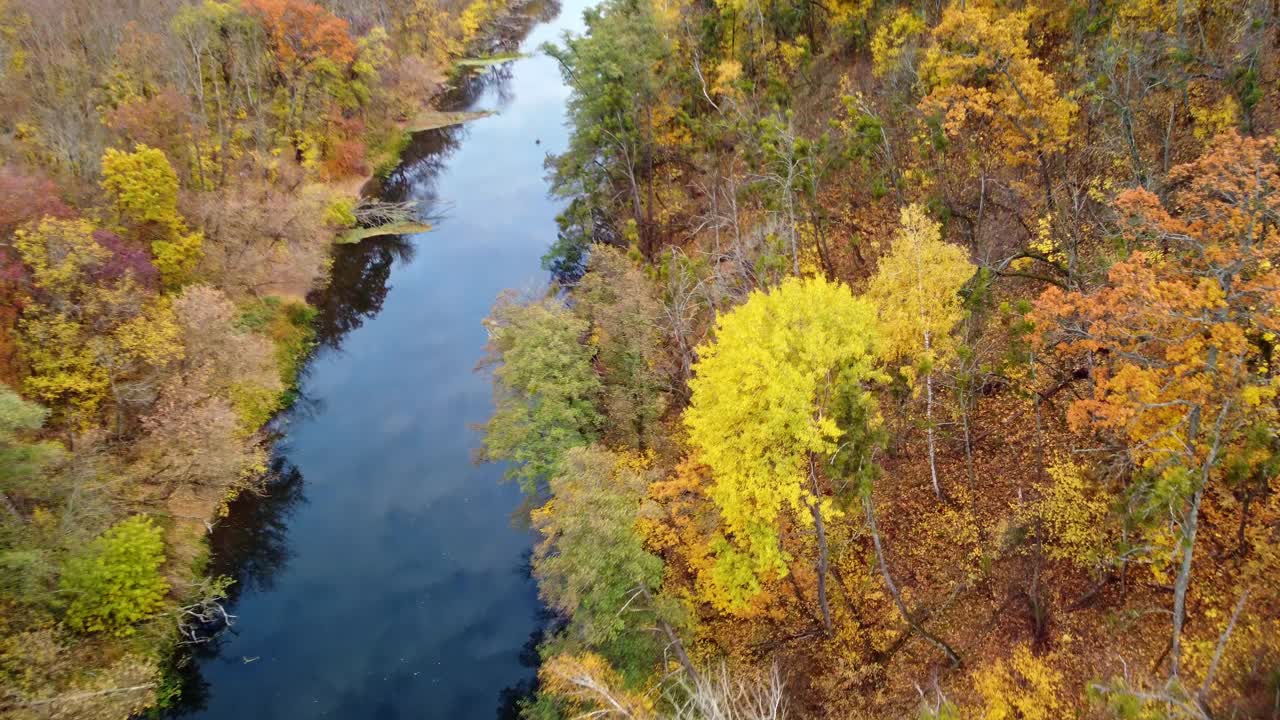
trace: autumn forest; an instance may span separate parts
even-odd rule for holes
[[[537,645],[537,684],[518,702],[522,718],[737,719],[823,718],[1215,720],[1280,717],[1280,377],[1272,366],[1280,315],[1280,6],[1272,0],[950,0],[604,0],[585,13],[585,30],[542,45],[567,84],[568,148],[546,155],[544,174],[561,211],[543,261],[550,284],[499,295],[484,323],[494,411],[476,436],[477,462],[498,463],[527,499],[517,518],[535,536],[529,568],[552,619]],[[209,572],[208,533],[242,493],[270,493],[271,419],[296,400],[298,374],[316,342],[310,292],[327,284],[334,242],[358,242],[367,229],[413,221],[408,207],[365,197],[359,189],[391,172],[459,59],[487,51],[523,3],[504,0],[0,0],[0,611],[0,717],[124,718],[165,709],[180,694],[174,660],[226,622],[229,579]]]

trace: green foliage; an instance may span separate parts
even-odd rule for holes
[[[164,544],[161,530],[148,516],[136,515],[117,523],[67,562],[60,583],[60,590],[70,598],[65,620],[68,626],[82,632],[103,632],[119,636],[132,634],[134,624],[155,614],[163,605],[169,585],[159,570],[164,562]]]
[[[638,159],[653,149],[652,111],[659,98],[661,83],[658,73],[661,63],[671,50],[671,42],[660,32],[651,3],[631,0],[611,0],[584,12],[588,33],[580,37],[565,37],[563,46],[546,45],[542,48],[559,62],[565,81],[573,89],[568,104],[568,116],[573,129],[567,150],[553,160],[553,190],[565,197],[583,198],[590,205],[607,208],[615,194],[628,196],[635,221],[654,208],[642,208],[645,202],[639,189],[641,169]]]
[[[25,495],[40,490],[35,482],[36,476],[46,464],[60,454],[61,448],[57,443],[25,440],[22,435],[39,431],[48,416],[48,411],[36,404],[24,400],[7,387],[0,385],[0,492],[7,493],[19,490]]]
[[[316,309],[303,302],[267,296],[244,308],[237,324],[240,328],[260,333],[270,338],[275,346],[275,358],[281,381],[286,390],[272,404],[260,388],[242,387],[233,392],[233,402],[247,427],[259,427],[278,410],[291,404],[294,398],[298,376],[314,345],[315,339],[314,321]]]
[[[593,403],[602,386],[591,365],[592,348],[582,343],[589,326],[553,298],[522,303],[509,295],[501,296],[485,323],[490,336],[487,361],[493,368],[496,411],[486,425],[482,456],[485,460],[510,462],[506,477],[518,480],[523,490],[533,492],[538,481],[555,473],[566,450],[594,442],[602,421]]]
[[[657,324],[662,308],[654,297],[649,280],[623,253],[611,247],[600,247],[592,254],[588,271],[574,292],[575,310],[591,322],[591,343],[596,349],[602,384],[602,405],[612,437],[638,450],[651,446],[656,425],[666,406],[669,381],[662,371],[666,363],[661,332]]]
[[[62,447],[55,442],[34,440],[30,436],[39,431],[48,415],[48,411],[38,405],[25,401],[7,387],[0,385],[0,598],[12,598],[15,602],[25,604],[47,604],[54,568],[48,549],[27,541],[33,533],[28,523],[16,515],[14,498],[42,500],[50,497],[54,489],[45,477],[48,464],[64,455]]]
[[[369,155],[374,177],[385,179],[399,166],[403,152],[407,149],[412,141],[412,134],[397,127],[391,127],[381,134],[377,135],[369,145]]]
[[[594,225],[592,215],[587,202],[579,198],[574,198],[565,210],[556,217],[558,230],[556,239],[541,258],[541,264],[544,269],[550,272],[555,280],[563,285],[570,286],[578,282],[586,271],[588,261],[591,250]]]
[[[533,562],[542,595],[551,607],[573,618],[568,630],[574,641],[601,648],[627,651],[614,646],[637,641],[623,636],[639,621],[635,613],[623,612],[623,608],[647,609],[648,603],[636,600],[637,593],[655,592],[662,579],[663,561],[646,551],[634,523],[649,482],[657,475],[643,455],[613,452],[597,446],[568,449],[559,468],[548,481],[552,499],[531,514],[533,523],[544,539],[536,549]],[[642,658],[645,650],[652,650],[651,643],[643,643]]]
[[[879,404],[875,395],[858,375],[855,368],[843,368],[837,380],[830,404],[830,415],[841,432],[839,445],[831,460],[831,475],[842,501],[848,503],[869,492],[880,471],[873,455],[886,443],[887,435],[880,418]]]

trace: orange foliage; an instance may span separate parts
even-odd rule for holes
[[[340,65],[347,65],[355,59],[357,49],[349,34],[348,23],[320,5],[302,0],[241,0],[245,10],[261,22],[272,44],[274,53],[282,73],[291,77],[301,68],[325,57]]]

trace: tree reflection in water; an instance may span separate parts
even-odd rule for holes
[[[243,493],[231,503],[227,517],[218,523],[209,537],[210,554],[209,575],[232,577],[236,581],[228,590],[226,605],[232,615],[238,598],[247,590],[263,591],[273,588],[275,578],[286,566],[292,554],[288,544],[288,522],[295,509],[305,501],[303,478],[300,472],[280,455],[273,461],[265,493]],[[199,674],[199,663],[219,658],[225,638],[237,632],[233,624],[208,642],[190,647],[189,653],[179,659],[175,674],[182,688],[179,703],[171,709],[171,716],[179,716],[205,709],[208,695],[208,685]]]

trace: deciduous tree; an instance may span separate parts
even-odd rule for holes
[[[102,188],[109,196],[116,219],[128,235],[150,248],[154,264],[167,288],[176,288],[190,279],[202,254],[203,233],[188,230],[177,204],[178,178],[167,157],[158,149],[139,144],[131,154],[113,148],[107,150],[102,159]]]
[[[958,345],[952,332],[965,315],[960,290],[976,270],[961,247],[942,241],[940,225],[929,218],[921,205],[911,205],[901,210],[901,225],[889,253],[880,259],[876,275],[869,282],[867,297],[876,304],[887,355],[913,386],[923,375],[926,404],[926,426],[930,475],[935,495],[942,501],[943,492],[938,478],[935,443],[933,374],[936,367],[945,365],[954,359]]]
[[[152,615],[161,606],[169,585],[159,571],[164,559],[164,545],[161,529],[147,516],[135,515],[116,524],[68,562],[60,582],[61,589],[70,599],[66,619],[69,626],[83,632],[104,632],[117,635],[132,634],[134,624]]]
[[[780,527],[787,512],[817,531],[817,569],[819,599],[825,625],[830,628],[830,612],[826,595],[828,556],[825,521],[840,514],[823,491],[820,469],[837,449],[842,432],[833,420],[831,404],[840,389],[838,382],[859,383],[875,376],[873,365],[881,344],[871,303],[854,297],[846,286],[821,279],[788,279],[769,293],[754,291],[745,303],[718,317],[715,341],[702,346],[690,385],[693,397],[684,417],[690,443],[714,475],[710,494],[719,510],[725,534],[716,543],[715,583],[723,594],[717,604],[741,608],[761,587],[761,578],[783,577],[792,558],[779,542]]]
[[[649,484],[657,475],[652,466],[652,456],[631,451],[614,453],[598,446],[568,449],[558,471],[549,478],[550,500],[532,513],[532,522],[544,538],[535,549],[533,564],[541,593],[550,605],[572,618],[568,630],[571,642],[597,648],[626,669],[646,673],[658,654],[657,649],[669,644],[688,666],[689,662],[673,626],[672,608],[657,596],[663,573],[663,561],[646,550],[635,524]],[[662,635],[645,631],[656,623]]]
[[[658,321],[663,309],[654,296],[651,280],[629,258],[615,248],[601,246],[593,249],[588,269],[575,291],[575,310],[591,323],[591,343],[597,350],[596,356],[602,382],[602,408],[608,419],[608,433],[628,445],[641,450],[651,446],[658,422],[666,406],[670,384]]]
[[[484,323],[489,334],[486,363],[493,367],[496,410],[486,425],[482,457],[489,461],[508,461],[507,477],[517,479],[526,492],[533,493],[538,482],[555,472],[568,449],[589,444],[598,436],[601,420],[594,404],[600,390],[600,381],[591,366],[591,349],[582,342],[589,326],[554,298],[521,303],[511,294],[503,294]]]
[[[1280,326],[1280,183],[1274,142],[1222,135],[1201,159],[1170,171],[1177,192],[1166,204],[1147,190],[1129,190],[1117,200],[1129,239],[1141,248],[1111,268],[1106,284],[1090,292],[1066,292],[1053,287],[1041,296],[1032,315],[1043,343],[1061,356],[1094,364],[1092,395],[1072,403],[1068,418],[1077,429],[1091,428],[1117,436],[1134,468],[1145,512],[1165,526],[1170,520],[1178,532],[1172,548],[1156,539],[1155,547],[1166,546],[1175,569],[1169,675],[1176,680],[1182,667],[1182,639],[1202,502],[1252,427],[1276,424],[1276,387],[1270,368],[1271,339]]]

